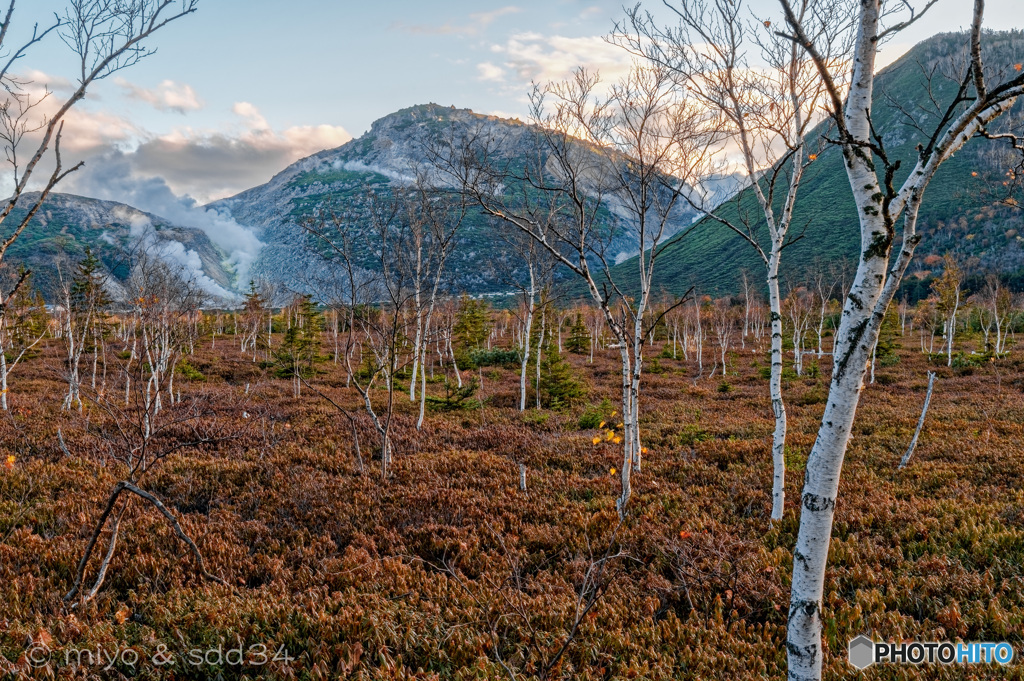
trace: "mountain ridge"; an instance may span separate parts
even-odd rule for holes
[[[337,148],[322,151],[301,160],[277,174],[267,183],[210,204],[206,207],[230,213],[234,219],[254,227],[266,245],[252,268],[256,278],[270,279],[280,276],[290,288],[312,292],[317,282],[329,277],[330,264],[310,259],[310,238],[298,223],[321,207],[329,207],[347,215],[350,229],[365,230],[359,223],[367,211],[367,193],[387,194],[392,188],[413,182],[418,175],[426,177],[432,185],[455,190],[450,181],[431,165],[431,145],[448,135],[456,136],[470,132],[495,141],[498,155],[513,160],[538,150],[539,129],[524,122],[438,104],[425,104],[408,107],[377,119],[365,134]],[[499,231],[511,227],[472,211],[458,237],[459,246],[451,256],[451,287],[453,292],[497,293],[509,290],[490,265]],[[611,241],[609,252],[621,261],[638,251],[624,233]],[[607,201],[600,219],[608,224],[629,221],[629,213]],[[695,213],[687,208],[681,209],[670,226],[671,234],[689,224]],[[369,257],[364,266],[373,267]]]

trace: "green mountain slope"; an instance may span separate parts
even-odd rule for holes
[[[1008,174],[1020,160],[1008,152],[1006,144],[976,138],[942,167],[927,190],[919,222],[923,238],[908,277],[907,286],[927,280],[939,255],[955,251],[969,272],[993,270],[1012,274],[1024,268],[1024,216],[1019,209],[1006,203]],[[798,282],[816,262],[856,258],[859,248],[859,230],[854,202],[838,149],[828,145],[807,171],[796,206],[791,235],[804,234],[783,254],[782,275]],[[890,156],[903,161],[896,185],[910,172],[916,159],[916,144],[924,137],[913,125],[929,130],[936,118],[923,72],[947,67],[964,42],[961,34],[941,34],[921,43],[878,75],[873,111],[875,124]],[[702,292],[719,295],[738,292],[742,269],[759,281],[764,266],[750,245],[726,227],[706,217],[685,234],[671,241],[661,253],[655,287],[678,294],[695,285]],[[1009,69],[1024,59],[1024,33],[1015,31],[986,35],[987,62],[994,68]],[[755,225],[764,221],[751,190],[740,193],[720,209],[720,214],[734,222],[742,216]],[[957,82],[934,78],[930,93],[940,102],[949,102],[956,92]],[[619,265],[614,276],[625,284],[636,286],[636,258]],[[1018,102],[1002,125],[1020,125],[1024,104]],[[812,134],[817,139],[826,132],[824,124]],[[913,123],[901,111],[913,113]],[[758,232],[767,241],[763,226]]]

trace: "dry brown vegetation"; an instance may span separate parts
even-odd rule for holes
[[[203,422],[226,437],[176,452],[154,468],[142,486],[162,499],[202,550],[207,568],[227,584],[203,579],[191,554],[153,507],[137,502],[126,511],[107,579],[95,599],[75,608],[62,601],[110,489],[122,476],[103,443],[113,417],[88,401],[83,414],[60,412],[64,390],[58,344],[52,340],[22,368],[11,393],[12,413],[0,412],[0,579],[0,668],[15,677],[70,678],[399,678],[757,679],[783,676],[791,553],[799,510],[790,502],[780,525],[769,527],[772,422],[761,353],[733,350],[728,377],[694,380],[694,364],[662,357],[644,380],[641,425],[648,454],[624,523],[616,515],[618,449],[578,425],[585,404],[563,411],[517,410],[518,369],[486,367],[477,372],[484,409],[431,412],[417,433],[417,404],[397,399],[392,477],[385,481],[370,461],[360,474],[347,418],[309,391],[296,399],[290,380],[272,378],[226,338],[203,338],[188,361],[203,377],[179,378],[183,401],[165,408],[170,416],[204,398]],[[866,388],[844,472],[826,585],[826,677],[847,677],[846,643],[868,631],[880,639],[1010,640],[1019,650],[1024,612],[1024,525],[1021,460],[1024,455],[1024,361],[1019,353],[968,371],[929,364],[908,333],[898,364],[877,369],[877,383]],[[828,385],[828,357],[805,357],[822,376],[789,377],[788,499],[799,500],[803,462],[815,438]],[[170,667],[149,663],[161,645],[176,652],[239,645],[287,649],[291,661]],[[590,405],[617,400],[617,351],[601,350],[590,365],[584,356],[568,356],[588,385]],[[863,678],[1020,678],[1021,665],[1005,668],[886,667],[869,670]],[[137,665],[64,665],[67,649],[132,647],[142,659]],[[339,366],[326,361],[310,383],[356,413],[361,402]],[[907,470],[895,470],[917,422],[930,368],[940,374],[921,441]],[[27,652],[42,642],[53,652],[50,665],[32,669]],[[358,415],[365,457],[374,454],[372,423]],[[519,490],[519,463],[527,465],[528,492]]]

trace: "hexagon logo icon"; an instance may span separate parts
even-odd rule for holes
[[[849,663],[859,671],[866,668],[874,663],[874,644],[872,640],[864,635],[859,635],[850,641],[848,645]]]

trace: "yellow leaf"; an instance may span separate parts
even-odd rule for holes
[[[609,471],[610,475],[614,475],[616,474],[616,470],[613,466]]]
[[[600,437],[594,437],[592,441],[593,444],[599,444],[601,440]]]

